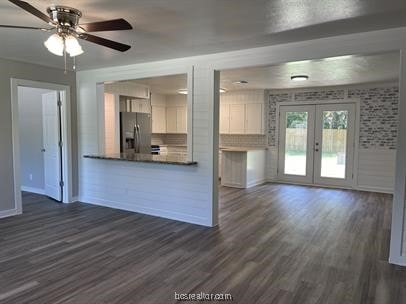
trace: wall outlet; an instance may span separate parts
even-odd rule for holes
[[[33,179],[33,174],[29,174],[29,180],[32,181]]]

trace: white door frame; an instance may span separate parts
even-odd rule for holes
[[[62,130],[63,151],[62,160],[64,185],[63,202],[68,203],[72,202],[72,160],[71,137],[71,108],[70,87],[65,85],[33,81],[21,79],[11,78],[11,98],[12,120],[12,135],[13,157],[14,191],[15,205],[16,213],[21,215],[22,211],[21,176],[20,178],[20,146],[19,123],[18,98],[18,87],[28,87],[52,90],[61,92],[62,104],[61,110],[62,118],[61,122]]]
[[[307,112],[308,114],[307,124],[306,131],[307,129],[306,144],[306,168],[305,175],[291,175],[285,173],[285,160],[283,157],[279,157],[281,155],[285,155],[285,145],[280,144],[285,141],[285,133],[280,133],[279,141],[278,144],[278,179],[282,181],[298,183],[309,184],[313,183],[314,168],[313,163],[314,155],[314,151],[312,141],[312,133],[314,133],[315,125],[314,109],[313,105],[301,105],[293,104],[291,105],[283,105],[277,110],[281,111],[281,108],[289,107],[289,112]],[[282,126],[282,122],[284,125],[284,130],[286,127],[285,122],[286,116],[282,117],[279,115],[279,111],[278,115],[280,122],[278,127],[279,131]]]
[[[333,104],[350,103],[355,104],[355,126],[354,144],[353,167],[352,171],[353,173],[353,179],[351,187],[319,185],[317,184],[311,184],[311,185],[324,187],[331,188],[344,188],[357,189],[358,185],[358,170],[359,156],[360,118],[360,106],[361,102],[359,98],[348,98],[340,100],[322,100],[304,101],[296,102],[298,101],[276,102],[276,110],[275,133],[276,141],[275,143],[278,150],[277,160],[278,172],[279,170],[279,162],[280,154],[279,156],[280,132],[280,106],[286,106],[291,105],[295,106],[300,105],[310,105]],[[277,175],[277,180],[285,183],[298,184],[306,184],[304,183],[300,183],[283,181],[279,179],[279,171]]]
[[[314,183],[327,186],[348,187],[352,186],[354,179],[353,173],[354,169],[353,165],[354,161],[355,130],[355,123],[356,111],[354,103],[338,103],[334,104],[316,104],[316,118],[315,139],[315,143],[319,142],[319,149],[320,153],[315,153],[314,164]],[[346,146],[345,163],[350,165],[345,166],[345,179],[326,177],[321,176],[323,143],[323,111],[328,110],[330,106],[334,106],[331,111],[344,111],[348,110],[347,142]]]

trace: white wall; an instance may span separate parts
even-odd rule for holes
[[[23,189],[32,191],[43,192],[45,187],[44,178],[44,163],[43,154],[41,150],[43,147],[43,125],[42,102],[42,95],[50,91],[48,90],[25,87],[19,87],[18,90],[19,116],[20,138],[21,177],[21,184]]]
[[[142,195],[135,191],[131,197],[122,186],[119,199],[131,205],[133,210],[137,210],[137,202],[142,201],[149,206],[156,206],[159,212],[174,210],[171,217],[179,219],[192,218],[203,224],[216,224],[217,213],[218,139],[218,106],[214,97],[218,92],[214,86],[215,70],[256,66],[299,60],[317,59],[342,55],[391,51],[406,48],[406,28],[393,29],[339,36],[246,50],[134,65],[79,72],[78,77],[79,152],[80,192],[82,198],[90,202],[109,196],[115,198],[112,202],[106,201],[101,203],[115,203],[118,199],[109,193],[110,181],[117,177],[125,177],[129,173],[118,168],[118,164],[106,161],[84,160],[81,156],[86,153],[95,153],[99,152],[98,133],[98,121],[93,115],[99,111],[96,99],[96,83],[107,80],[118,80],[133,79],[164,75],[184,73],[194,67],[194,83],[188,82],[188,91],[194,86],[193,107],[191,118],[193,125],[189,124],[193,138],[189,142],[193,143],[193,157],[200,163],[196,169],[189,171],[174,168],[156,167],[152,165],[133,164],[128,167],[133,176],[139,170],[143,173],[144,167],[148,174],[142,181],[141,186],[158,185],[153,189],[147,188]],[[165,172],[175,173],[176,180],[170,179],[166,175],[157,183],[152,177]],[[406,164],[406,153],[403,149],[403,154],[397,153],[399,167],[402,161]],[[403,227],[398,221],[391,231],[402,231]],[[186,180],[190,183],[183,188],[176,183],[180,180]],[[176,193],[182,200],[177,200],[172,189],[176,189]],[[132,190],[140,186],[131,184]],[[401,90],[406,90],[406,85],[403,85]],[[402,177],[398,173],[397,180]],[[401,255],[399,251],[394,253]],[[404,211],[404,200],[402,204]],[[156,174],[152,174],[155,169]],[[118,187],[118,183],[113,184]]]
[[[76,152],[76,93],[75,73],[69,73],[65,75],[62,69],[51,68],[33,64],[26,63],[3,59],[0,59],[0,154],[0,217],[11,215],[16,213],[16,203],[14,197],[13,151],[12,140],[11,91],[11,78],[25,79],[65,85],[69,85],[71,88],[72,131],[71,129],[72,141],[72,150]],[[77,192],[77,168],[76,164],[77,158],[77,154],[73,154],[73,192],[75,196]]]
[[[357,128],[357,133],[361,134],[358,143],[358,154],[355,159],[354,174],[354,189],[389,193],[393,193],[394,189],[395,177],[396,139],[398,109],[398,85],[394,83],[381,83],[379,84],[368,84],[347,86],[325,87],[285,90],[269,90],[269,100],[268,135],[269,133],[268,168],[268,180],[277,180],[278,150],[278,141],[277,137],[278,129],[276,115],[276,102],[308,102],[319,103],[327,100],[331,102],[345,102],[349,98],[360,102],[360,118]]]
[[[213,218],[213,181],[212,171],[213,147],[213,95],[206,93],[212,91],[214,72],[210,74],[210,70],[196,68],[194,72],[195,86],[195,93],[193,97],[193,110],[194,123],[193,133],[195,140],[193,146],[193,159],[198,162],[198,166],[191,167],[145,163],[118,162],[105,160],[83,159],[83,155],[100,153],[100,122],[94,114],[99,112],[101,105],[96,97],[96,83],[115,77],[119,79],[135,79],[145,77],[149,70],[147,65],[145,69],[139,68],[112,74],[108,70],[79,72],[77,76],[79,90],[78,95],[79,158],[79,171],[80,181],[79,185],[80,201],[119,208],[209,226],[215,225],[217,218]],[[157,76],[168,74],[177,74],[190,70],[190,66],[166,65],[166,70],[152,72]]]

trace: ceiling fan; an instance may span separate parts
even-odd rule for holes
[[[20,0],[7,0],[10,2],[48,23],[49,27],[42,28],[26,26],[0,25],[0,28],[12,28],[21,29],[40,30],[46,32],[50,32],[55,31],[44,44],[51,53],[60,56],[65,56],[65,68],[66,66],[66,52],[72,57],[78,56],[84,52],[77,39],[81,39],[116,50],[122,52],[129,50],[131,46],[100,37],[89,34],[89,32],[114,31],[123,30],[131,30],[132,26],[124,19],[117,19],[105,21],[81,24],[78,22],[82,16],[81,11],[70,7],[57,5],[48,7],[47,10],[48,16],[28,3]]]

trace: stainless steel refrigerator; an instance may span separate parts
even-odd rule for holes
[[[120,112],[120,149],[121,153],[132,153],[151,154],[151,115],[146,113],[138,113]]]

